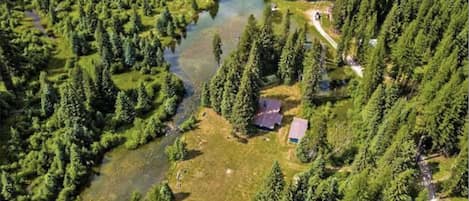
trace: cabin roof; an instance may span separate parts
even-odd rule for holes
[[[283,118],[283,115],[280,114],[281,104],[282,103],[278,100],[272,99],[261,98],[258,103],[258,109],[256,115],[254,119],[254,123],[255,125],[263,128],[274,129],[276,125],[280,125]]]
[[[305,134],[308,127],[308,122],[307,120],[295,117],[294,118],[290,127],[289,136],[289,138],[297,139],[301,139]]]

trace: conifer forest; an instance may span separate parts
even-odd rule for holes
[[[0,201],[210,201],[215,200],[248,201],[460,201],[469,199],[468,155],[469,41],[469,3],[464,0],[107,0],[2,0],[0,4]]]

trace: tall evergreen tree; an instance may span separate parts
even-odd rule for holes
[[[290,35],[284,48],[283,49],[279,63],[279,68],[278,73],[280,78],[283,80],[284,84],[293,84],[293,83],[296,79],[296,70],[295,61],[296,59],[295,44],[298,38],[298,32],[295,31],[294,33],[290,34]]]
[[[136,63],[137,55],[136,48],[134,44],[130,38],[126,38],[124,42],[124,62],[126,66],[131,67]]]
[[[222,42],[219,34],[217,33],[216,33],[213,38],[212,44],[213,50],[213,54],[217,63],[220,64],[221,55],[223,54],[222,47]]]
[[[241,80],[242,72],[243,71],[241,62],[238,53],[234,51],[230,56],[225,62],[229,69],[226,78],[223,88],[221,107],[221,113],[225,118],[230,119],[234,103],[234,100],[236,100],[236,95],[237,95]]]
[[[238,93],[237,93],[231,117],[234,128],[236,132],[240,132],[247,135],[250,123],[253,119],[255,114],[258,102],[259,96],[259,92],[260,88],[258,82],[260,75],[259,67],[260,59],[258,48],[259,45],[257,41],[255,41],[251,50],[249,60],[244,70],[242,75],[241,82]]]
[[[152,106],[152,102],[146,90],[145,86],[142,81],[137,91],[137,102],[135,110],[141,113],[147,112]]]
[[[209,84],[208,82],[204,82],[202,87],[201,98],[201,105],[205,107],[210,107],[211,103],[210,102],[210,91]]]
[[[258,192],[253,200],[256,201],[280,201],[282,197],[282,193],[284,189],[285,185],[284,176],[281,170],[279,163],[275,161],[270,172],[267,176],[262,187],[261,188]]]
[[[132,123],[135,117],[135,111],[133,105],[133,104],[125,92],[119,92],[117,96],[115,108],[114,120],[119,124],[127,124]]]
[[[321,68],[320,64],[321,50],[322,48],[319,42],[316,39],[313,43],[312,48],[308,51],[305,59],[303,63],[303,67],[302,86],[302,90],[303,102],[308,105],[314,104],[315,99],[315,95],[318,91],[318,85],[321,78]]]

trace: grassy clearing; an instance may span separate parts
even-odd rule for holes
[[[188,144],[189,152],[189,160],[175,164],[168,175],[171,186],[178,198],[186,201],[197,200],[220,200],[241,201],[250,200],[262,182],[264,177],[270,169],[274,160],[278,160],[287,178],[291,179],[296,173],[306,170],[308,165],[301,164],[294,155],[294,145],[286,143],[288,126],[294,116],[299,114],[300,93],[298,85],[292,86],[278,86],[269,88],[262,91],[262,96],[280,99],[283,104],[282,112],[285,116],[281,128],[271,132],[262,132],[258,136],[251,138],[247,144],[243,144],[230,137],[231,125],[224,119],[209,109],[203,109],[199,115],[200,122],[198,128],[185,134],[185,140]],[[180,184],[175,180],[178,172],[182,173]]]

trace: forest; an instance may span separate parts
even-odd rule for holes
[[[206,1],[199,7],[196,1],[134,0],[113,0],[105,1],[83,0],[77,1],[36,0],[32,1],[1,1],[0,6],[0,78],[1,167],[0,200],[74,200],[89,180],[95,166],[99,164],[104,153],[121,144],[128,149],[135,149],[155,138],[163,136],[169,129],[167,123],[176,112],[177,105],[182,99],[184,88],[182,81],[169,71],[169,66],[164,57],[164,51],[185,36],[186,27],[197,13],[212,5],[211,1]],[[133,83],[116,82],[118,76],[131,76]],[[31,22],[24,17],[44,19]],[[149,196],[151,200],[160,198],[156,195]],[[162,185],[163,190],[170,187]]]
[[[275,161],[252,197],[253,201],[376,201],[394,201],[429,200],[435,193],[444,199],[468,197],[468,83],[468,2],[461,0],[417,0],[395,1],[363,0],[334,0],[331,12],[331,28],[340,35],[337,49],[331,48],[314,34],[314,27],[293,21],[298,14],[296,10],[281,10],[281,17],[267,4],[260,17],[250,15],[233,51],[223,52],[224,42],[218,33],[213,35],[212,52],[218,67],[215,74],[201,86],[200,106],[210,109],[228,121],[233,128],[229,134],[242,143],[247,143],[261,133],[253,124],[262,90],[271,86],[300,86],[301,116],[309,120],[311,126],[294,150],[294,158],[309,168],[291,178],[285,176],[281,163]],[[176,129],[184,132],[197,128],[198,119],[192,116],[177,128],[170,122],[186,92],[182,79],[170,71],[171,66],[165,58],[165,52],[175,48],[186,36],[188,26],[197,22],[198,14],[217,7],[217,0],[29,0],[0,2],[0,200],[80,200],[80,194],[87,185],[106,152],[121,145],[131,151]],[[365,71],[363,77],[355,76],[342,80],[337,94],[324,97],[321,87],[324,72],[347,68],[349,56],[356,58]],[[436,193],[422,183],[421,159],[431,155],[439,155],[451,161],[447,178],[436,181]],[[168,182],[156,183],[147,193],[133,192],[129,200],[174,201],[176,197]],[[187,145],[182,136],[164,151],[173,165],[189,159]],[[346,133],[351,140],[341,146],[330,141],[333,127],[337,131],[338,118],[350,132]],[[344,113],[336,115],[337,103],[344,100],[349,102]]]

